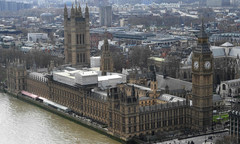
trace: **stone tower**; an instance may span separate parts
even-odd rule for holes
[[[106,75],[107,72],[113,72],[113,61],[111,55],[111,51],[110,53],[108,41],[106,38],[104,41],[104,45],[102,47],[101,63],[101,65],[100,70],[102,71],[102,75]]]
[[[197,130],[198,131],[205,131],[212,126],[212,106],[213,84],[213,67],[212,69],[213,62],[213,58],[212,53],[209,48],[208,39],[208,37],[204,30],[204,25],[202,22],[202,27],[199,35],[198,36],[198,43],[197,47],[193,50],[192,65],[192,100],[193,104],[192,109],[192,123],[193,129]]]
[[[26,64],[25,62],[18,59],[12,62],[8,63],[7,68],[7,82],[8,90],[13,93],[17,94],[21,91],[26,89],[26,77],[27,73],[26,68]]]
[[[158,83],[156,79],[156,73],[154,68],[153,73],[150,84],[151,91],[149,95],[151,98],[156,98],[160,95],[157,93],[158,87]]]
[[[64,13],[64,44],[65,50],[64,48],[65,59],[65,63],[69,63],[75,66],[79,65],[84,66],[89,66],[90,64],[90,44],[89,23],[89,13],[88,6],[86,6],[85,11],[85,17],[83,17],[83,16],[80,5],[78,6],[80,7],[75,6],[75,9],[72,5],[71,11],[71,15],[72,16],[68,17],[68,11],[66,6],[65,4]]]
[[[139,131],[139,105],[138,96],[135,90],[134,86],[132,86],[130,95],[127,94],[125,88],[128,86],[123,86],[123,89],[115,88],[110,89],[110,93],[108,95],[108,115],[109,117],[108,130],[115,135],[120,135],[126,140],[136,135]]]

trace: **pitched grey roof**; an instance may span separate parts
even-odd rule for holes
[[[188,91],[191,91],[192,89],[192,83],[190,82],[185,81],[178,79],[172,78],[170,77],[164,78],[163,75],[157,75],[158,89],[165,89],[166,86],[170,87],[169,88],[169,90],[184,89]]]
[[[140,88],[139,89],[147,91],[151,91],[151,88],[150,88],[143,86],[129,83],[126,85],[133,86],[136,88]]]
[[[231,56],[237,57],[238,54],[240,57],[240,47],[236,47],[232,48],[232,49],[229,54]]]
[[[211,49],[214,57],[219,57],[226,56],[225,50],[226,49],[222,47],[212,46]]]
[[[222,100],[223,99],[219,96],[221,95],[214,94],[213,97],[213,103],[217,102]]]

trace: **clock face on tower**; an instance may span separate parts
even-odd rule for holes
[[[194,69],[198,69],[199,67],[199,63],[200,62],[196,61],[194,63]]]
[[[204,64],[205,69],[210,69],[211,68],[211,64],[210,61],[206,61]]]

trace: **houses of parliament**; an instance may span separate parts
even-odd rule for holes
[[[65,61],[68,66],[61,66],[61,68],[54,68],[53,61],[50,65],[49,72],[45,73],[27,70],[24,63],[20,61],[15,61],[8,64],[7,73],[7,82],[8,90],[13,93],[18,93],[24,90],[53,101],[69,108],[76,113],[80,115],[91,119],[107,126],[109,134],[113,135],[127,141],[135,137],[139,137],[151,135],[160,135],[170,133],[178,133],[186,130],[195,131],[205,131],[212,128],[212,106],[213,84],[213,58],[212,53],[209,48],[208,39],[203,27],[198,37],[198,46],[193,50],[192,67],[192,92],[183,97],[170,94],[167,88],[163,89],[159,89],[159,83],[161,82],[156,79],[157,75],[153,69],[149,87],[128,82],[125,74],[114,73],[113,63],[109,49],[109,45],[107,40],[104,41],[104,45],[102,46],[101,65],[98,70],[90,67],[90,53],[89,14],[88,7],[85,8],[85,15],[83,15],[80,6],[72,7],[70,17],[68,14],[68,10],[65,5],[64,14]]]

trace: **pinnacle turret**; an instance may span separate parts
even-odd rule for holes
[[[89,9],[86,3],[85,14],[85,18],[89,18]]]
[[[75,13],[74,8],[72,3],[71,13],[71,17],[74,17],[75,15]]]
[[[108,40],[106,38],[104,41],[104,45],[102,50],[106,52],[107,51],[109,50]]]
[[[209,47],[208,40],[208,36],[205,31],[204,28],[204,23],[202,19],[202,24],[201,29],[198,35],[198,42],[197,46],[194,51],[196,53],[211,53],[211,51]]]
[[[201,29],[199,35],[198,33],[198,38],[208,38],[208,37],[205,31],[204,26],[204,22],[202,18],[202,20]]]
[[[64,12],[64,18],[68,18],[68,12],[66,4],[65,3]]]
[[[80,4],[79,2],[78,13],[79,11],[79,16],[82,17],[82,13]]]

